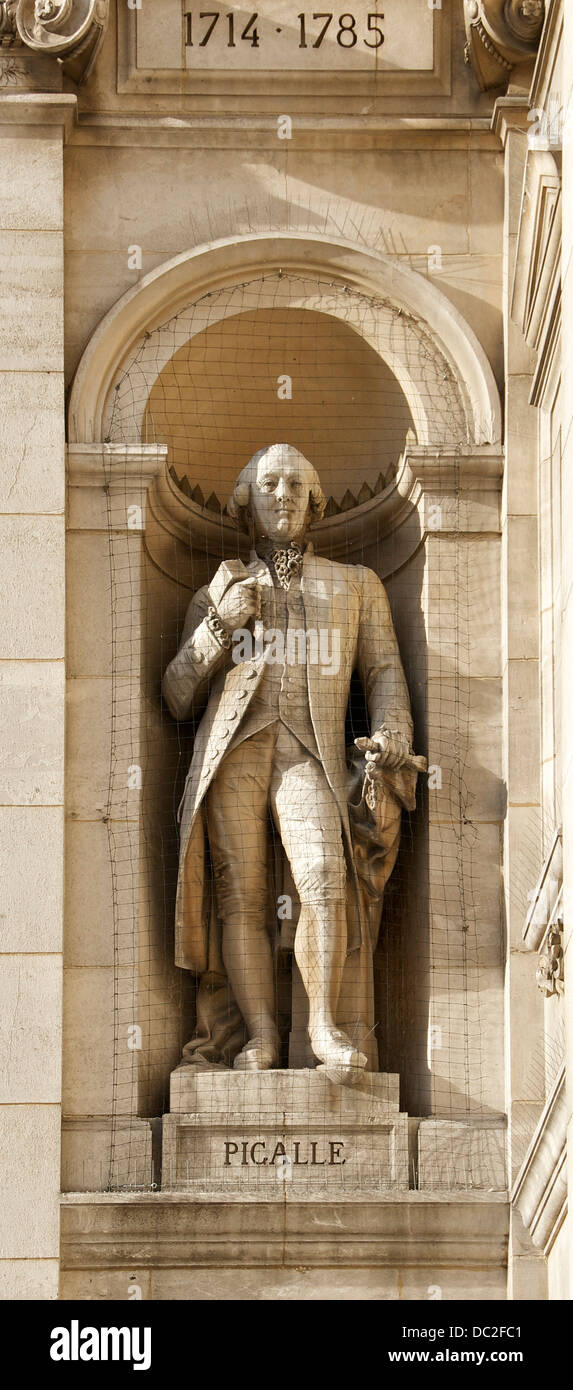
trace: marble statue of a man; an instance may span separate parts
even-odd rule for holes
[[[401,804],[413,805],[410,703],[385,589],[373,570],[319,558],[305,537],[310,524],[323,515],[325,500],[315,467],[293,446],[278,444],[259,450],[240,474],[228,511],[252,536],[251,562],[224,561],[210,585],[196,593],[188,610],[181,645],[164,676],[163,693],[171,714],[180,721],[206,708],[199,725],[181,809],[181,843],[176,915],[179,964],[209,978],[211,955],[209,936],[214,914],[219,926],[222,963],[246,1028],[247,1041],[234,1058],[235,1069],[271,1069],[279,1063],[272,949],[267,924],[269,814],[283,847],[301,905],[293,948],[308,1000],[310,1044],[317,1061],[341,1077],[366,1066],[366,1054],[339,1025],[338,1005],[347,954],[360,949],[367,927],[349,815],[345,723],[351,677],[357,668],[366,697],[372,733],[367,755],[370,787],[401,776],[412,779]],[[396,856],[401,805],[394,801],[390,871]],[[214,894],[206,867],[206,842],[211,858]]]

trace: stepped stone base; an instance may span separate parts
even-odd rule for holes
[[[171,1112],[163,1120],[163,1190],[214,1193],[235,1193],[249,1199],[327,1195],[340,1197],[408,1189],[408,1117],[399,1110],[399,1076],[390,1074],[364,1074],[357,1085],[336,1085],[319,1069],[243,1073],[228,1071],[202,1072],[182,1065],[171,1076]]]

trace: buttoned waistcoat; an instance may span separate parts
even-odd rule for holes
[[[361,921],[361,903],[353,857],[347,804],[348,774],[345,750],[345,722],[352,672],[357,669],[364,689],[372,731],[386,724],[412,738],[409,698],[385,588],[374,572],[363,566],[342,565],[317,556],[308,544],[303,559],[301,587],[306,631],[317,633],[319,660],[306,662],[310,714],[320,760],[339,810],[358,925]],[[255,642],[253,654],[235,663],[232,651],[222,647],[204,619],[213,599],[208,586],[194,596],[188,610],[179,651],[166,670],[162,690],[170,712],[179,721],[198,714],[207,702],[197,733],[181,806],[181,841],[176,907],[176,964],[202,974],[208,968],[211,897],[205,875],[205,797],[226,753],[236,736],[265,669],[265,647]],[[254,631],[273,628],[273,582],[265,561],[254,554],[245,570],[260,582],[262,616]],[[339,665],[320,665],[320,631],[328,634],[328,651],[333,652],[333,632],[338,632]],[[360,928],[349,941],[349,950],[361,945]]]

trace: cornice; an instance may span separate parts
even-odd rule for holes
[[[150,112],[144,114],[80,113],[73,143],[93,147],[158,148],[207,149],[276,150],[276,116],[272,114],[238,115],[180,113],[175,116]],[[416,150],[425,148],[455,150],[497,150],[499,146],[488,117],[380,116],[341,114],[334,116],[321,113],[300,115],[293,117],[298,150],[332,149],[355,150]]]
[[[138,1194],[67,1194],[61,1199],[63,1268],[122,1268],[141,1265],[142,1251],[147,1252],[153,1267],[177,1268],[191,1265],[197,1269],[220,1265],[223,1252],[239,1239],[243,1263],[256,1267],[280,1263],[290,1267],[307,1264],[393,1267],[397,1265],[434,1270],[436,1265],[503,1270],[507,1262],[508,1212],[507,1195],[500,1193],[451,1192],[435,1194],[409,1191],[398,1194],[381,1191],[374,1201],[365,1198],[316,1201],[248,1200],[248,1222],[243,1194],[229,1194],[225,1199],[165,1192]]]
[[[156,477],[158,471],[165,465],[168,451],[166,446],[152,444],[130,445],[107,443],[99,445],[78,443],[68,446],[68,484],[73,487],[90,488],[125,489],[127,483],[148,484]]]
[[[417,477],[427,489],[437,485],[445,494],[449,491],[481,491],[485,488],[500,491],[503,474],[504,458],[503,452],[497,445],[467,445],[456,448],[439,448],[423,445],[409,445],[404,456]]]
[[[62,128],[65,142],[69,141],[77,119],[77,98],[75,94],[47,92],[15,92],[1,93],[0,106],[0,126],[9,128],[39,126],[43,128]]]
[[[521,133],[527,133],[530,128],[530,103],[524,95],[512,94],[499,97],[495,103],[491,120],[491,128],[494,134],[500,139],[504,149],[508,135],[512,130]]]

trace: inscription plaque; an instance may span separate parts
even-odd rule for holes
[[[433,59],[433,36],[432,15],[425,0],[410,0],[407,7],[395,0],[385,0],[377,5],[371,0],[358,0],[347,8],[339,4],[333,10],[317,12],[314,6],[306,8],[289,0],[266,0],[258,10],[213,3],[207,13],[205,4],[187,5],[184,11],[184,43],[186,68],[193,70],[308,71],[341,72],[431,68]]]
[[[169,0],[160,13],[146,4],[137,13],[137,68],[141,70],[178,69],[197,74],[223,72],[354,73],[382,74],[387,71],[431,71],[434,63],[434,24],[437,11],[429,7],[427,0],[379,0],[358,0],[320,11],[297,0],[263,0],[260,5],[239,6],[212,0]]]

